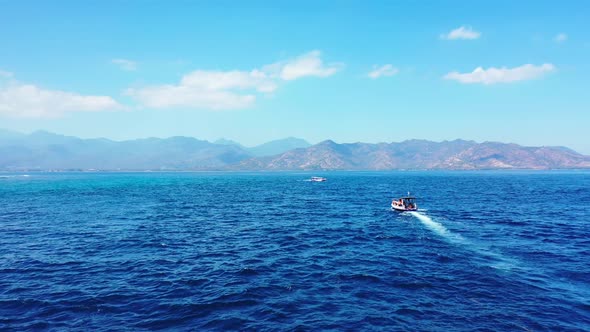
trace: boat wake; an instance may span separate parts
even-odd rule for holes
[[[478,255],[469,257],[476,263],[491,267],[505,272],[520,273],[524,273],[535,276],[546,273],[543,270],[525,263],[513,257],[507,257],[500,253],[494,250],[487,244],[474,242],[450,231],[443,225],[422,213],[413,211],[408,213],[412,215],[422,222],[422,224],[437,234],[455,244],[459,245],[468,250]],[[552,287],[557,290],[566,293],[582,302],[587,298],[590,293],[582,287],[577,287],[572,284],[554,280],[552,283]]]
[[[498,269],[505,270],[510,270],[520,265],[513,259],[505,257],[499,253],[492,251],[488,246],[481,244],[476,244],[460,235],[452,232],[443,225],[424,214],[419,212],[408,212],[422,222],[422,224],[440,236],[455,244],[459,244],[466,248],[466,249],[476,253],[488,261],[485,264]]]
[[[459,234],[455,234],[450,231],[440,223],[435,221],[426,215],[422,213],[413,211],[414,212],[408,212],[422,222],[425,226],[439,235],[451,241],[456,242],[464,242],[465,239]]]

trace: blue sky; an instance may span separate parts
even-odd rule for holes
[[[301,137],[313,143],[329,138],[339,142],[388,142],[416,138],[439,141],[459,138],[486,141],[513,142],[526,145],[564,145],[590,155],[590,95],[587,91],[590,74],[590,4],[586,1],[335,1],[210,1],[0,1],[0,128],[28,132],[40,129],[82,137],[103,137],[118,139],[183,135],[212,140],[223,137],[251,145],[289,136]]]

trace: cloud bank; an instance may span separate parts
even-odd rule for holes
[[[459,40],[457,39],[469,40],[478,39],[481,35],[481,33],[472,29],[471,27],[467,26],[462,26],[460,27],[455,29],[446,34],[439,35],[441,39],[450,40]]]
[[[14,82],[4,87],[0,87],[0,114],[15,117],[46,118],[58,117],[67,112],[94,112],[98,111],[122,109],[123,107],[111,97],[107,96],[92,96],[82,95],[70,92],[44,89],[31,84],[25,84]]]
[[[251,107],[255,102],[258,94],[268,94],[274,92],[282,81],[290,81],[306,77],[327,77],[333,75],[342,68],[342,64],[323,64],[320,51],[315,50],[288,60],[266,65],[261,68],[248,71],[233,70],[229,71],[197,70],[184,75],[178,84],[171,84],[129,89],[125,92],[143,106],[154,108],[165,108],[184,107],[214,110],[241,109]]]
[[[479,67],[470,73],[451,72],[445,75],[443,79],[454,80],[466,84],[475,84],[477,83],[486,85],[500,83],[509,83],[519,81],[537,79],[550,72],[554,71],[557,68],[552,64],[547,63],[539,66],[528,64],[513,68],[505,68],[507,67],[497,68],[493,67],[486,69]]]

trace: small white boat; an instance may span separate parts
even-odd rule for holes
[[[391,204],[391,208],[394,210],[399,211],[417,211],[416,197],[411,196],[409,192],[408,191],[408,196],[404,197],[400,197],[399,199],[394,199]]]
[[[313,182],[325,182],[327,179],[323,177],[318,177],[315,176],[311,177],[310,181]]]

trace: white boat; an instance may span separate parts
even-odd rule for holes
[[[310,181],[313,182],[325,182],[327,179],[323,177],[320,177],[315,176],[311,177]]]
[[[416,197],[411,196],[409,192],[408,191],[408,196],[404,197],[401,197],[392,201],[391,206],[392,209],[398,211],[417,211],[418,208],[416,202]]]

